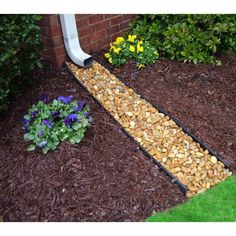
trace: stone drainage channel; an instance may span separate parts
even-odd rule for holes
[[[208,149],[208,147],[197,138],[190,133],[175,119],[171,119],[166,112],[162,112],[144,99],[133,90],[127,86],[101,65],[95,61],[91,68],[87,69],[80,68],[71,63],[66,63],[68,69],[80,83],[108,112],[114,119],[120,123],[127,135],[136,141],[147,156],[153,158],[158,165],[173,178],[174,181],[180,186],[182,191],[189,197],[202,192],[207,189],[225,179],[232,174],[219,156]]]

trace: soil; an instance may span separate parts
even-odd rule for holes
[[[82,89],[78,83],[63,69],[55,69],[48,67],[36,74],[39,78],[32,87],[28,87],[14,99],[7,114],[0,118],[0,130],[1,134],[0,141],[0,218],[4,221],[142,221],[156,211],[163,211],[185,201],[185,197],[178,187],[172,183],[171,178],[162,171],[138,149],[137,145],[122,132],[120,125],[92,100],[88,93]],[[83,141],[76,146],[64,141],[56,150],[45,155],[39,150],[32,152],[25,151],[28,145],[23,139],[23,133],[20,120],[32,104],[37,102],[41,94],[46,94],[50,98],[54,98],[60,95],[72,95],[77,99],[86,99],[91,109],[91,115],[94,121]]]
[[[138,70],[134,62],[130,61],[125,65],[118,68],[111,66],[104,57],[104,50],[93,54],[95,59],[108,69],[122,81],[144,97],[148,101],[154,105],[159,105],[169,112],[186,126],[190,131],[209,145],[211,149],[217,152],[230,166],[232,171],[236,172],[236,77],[236,56],[229,56],[221,58],[223,66],[205,65],[201,64],[197,65],[175,61],[159,60],[153,65],[146,66],[144,69]]]

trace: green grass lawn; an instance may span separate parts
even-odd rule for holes
[[[173,208],[166,212],[156,214],[148,218],[146,221],[151,222],[227,222],[236,222],[236,175],[233,175],[226,180],[220,183],[216,186],[208,190],[201,194],[190,199],[185,203]]]

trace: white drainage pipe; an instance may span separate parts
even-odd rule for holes
[[[93,57],[90,55],[86,53],[81,49],[78,36],[77,28],[74,14],[60,14],[60,18],[62,30],[64,41],[64,43],[67,53],[72,61],[76,64],[82,67],[86,67],[86,68],[91,66],[93,62]]]

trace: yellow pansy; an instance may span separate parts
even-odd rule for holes
[[[143,52],[144,50],[143,46],[140,46],[138,43],[137,48],[137,52]]]
[[[135,35],[128,35],[128,41],[130,42],[134,42],[134,40],[138,37]]]
[[[104,54],[105,58],[110,58],[110,54],[108,53],[106,53]]]
[[[117,45],[118,44],[122,44],[120,43],[124,42],[124,38],[122,37],[117,37],[115,42],[113,43]]]
[[[137,64],[138,69],[143,68],[146,66],[143,64]]]
[[[120,54],[119,53],[121,50],[121,48],[114,48],[113,52],[114,51],[116,54]]]
[[[159,55],[156,49],[154,52],[154,54],[158,56]]]
[[[130,45],[129,49],[131,52],[135,52],[135,47],[132,45]]]
[[[113,64],[112,63],[112,58],[111,57],[108,59],[109,63]]]
[[[144,44],[143,43],[142,39],[141,41],[138,41],[139,46],[140,45]]]

